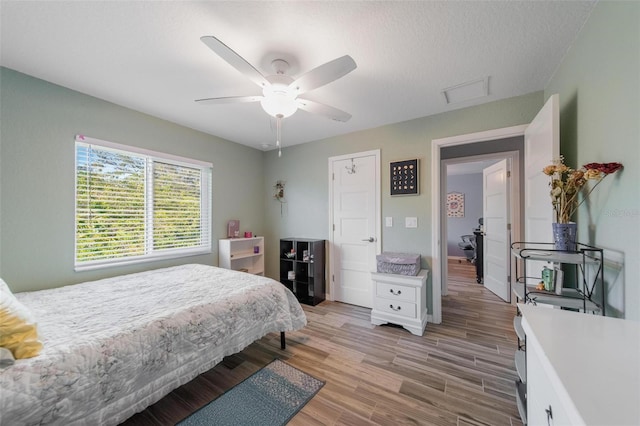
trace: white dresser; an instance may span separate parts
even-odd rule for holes
[[[400,325],[415,335],[422,336],[427,323],[426,292],[426,282],[428,275],[428,270],[423,269],[415,276],[380,273],[372,272],[372,279],[373,287],[372,291],[373,299],[371,317],[371,323],[375,325],[390,323]]]
[[[632,321],[573,312],[543,307],[518,304],[522,317],[522,326],[526,335],[527,416],[529,425],[640,425],[640,323]]]

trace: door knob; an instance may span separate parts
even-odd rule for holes
[[[361,241],[374,242],[377,240],[373,237],[369,237],[368,239],[364,239]]]

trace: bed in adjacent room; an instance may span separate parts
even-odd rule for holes
[[[15,294],[16,299],[29,310],[37,325],[39,338],[43,346],[38,356],[16,360],[15,364],[0,370],[0,425],[77,424],[115,425],[157,401],[174,389],[213,367],[225,357],[239,351],[269,333],[297,330],[306,324],[305,314],[292,293],[277,281],[244,273],[203,265],[193,264],[155,270],[53,289]]]

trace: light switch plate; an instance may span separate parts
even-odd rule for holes
[[[385,217],[385,226],[388,227],[392,227],[393,225],[393,218],[391,217]]]
[[[418,228],[417,217],[406,217],[405,220],[405,227],[408,228]]]

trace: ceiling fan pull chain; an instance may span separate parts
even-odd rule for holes
[[[281,125],[282,115],[278,115],[277,117],[276,115],[276,145],[278,148],[278,157],[281,157]]]

